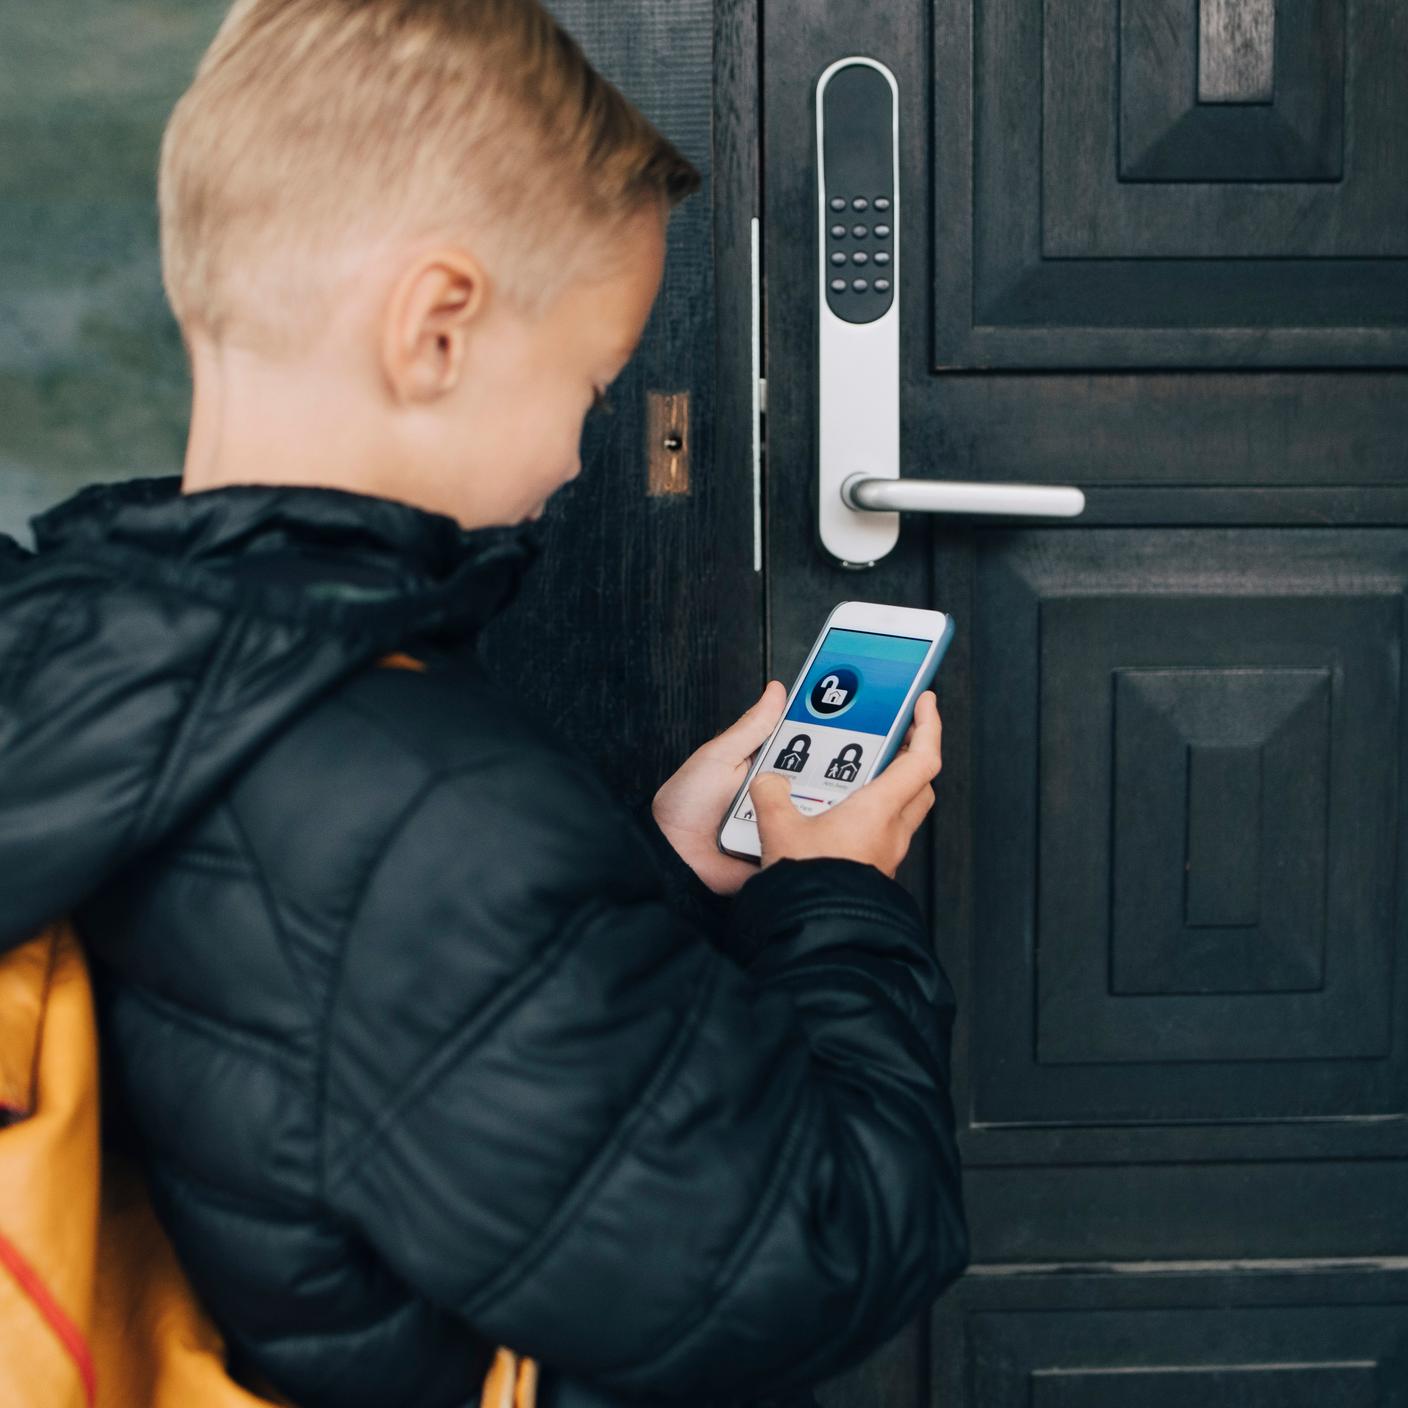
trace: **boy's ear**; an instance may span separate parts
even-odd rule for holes
[[[398,278],[386,304],[380,348],[383,373],[395,399],[406,404],[430,401],[454,388],[461,375],[470,325],[486,306],[488,295],[487,275],[474,256],[461,249],[442,248],[420,256]]]

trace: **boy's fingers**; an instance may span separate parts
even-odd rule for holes
[[[754,752],[769,736],[776,726],[786,700],[786,691],[779,681],[771,680],[756,702],[732,724],[715,736],[707,746],[729,756],[730,761],[738,761]]]
[[[887,806],[898,808],[922,787],[930,784],[939,771],[938,754],[923,749],[915,743],[903,753],[898,755],[884,771],[865,785],[867,789],[876,789],[873,795]]]
[[[909,736],[910,749],[930,750],[937,755],[941,751],[942,722],[937,710],[937,704],[933,691],[923,691],[916,703],[915,713]]]
[[[926,784],[900,810],[900,818],[904,825],[912,831],[918,828],[935,803],[935,792],[932,784]]]
[[[878,788],[878,797],[891,805],[899,805],[932,780],[941,769],[941,726],[932,694],[926,691],[916,706],[913,732],[908,747],[897,755],[883,772],[866,784],[864,790]]]
[[[912,718],[901,741],[897,752],[901,752],[907,750],[911,745],[914,737],[916,726],[916,720]],[[920,706],[918,699],[916,702],[916,713]]]

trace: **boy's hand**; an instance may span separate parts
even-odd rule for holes
[[[781,717],[788,693],[782,682],[771,679],[757,702],[740,719],[696,750],[658,790],[652,802],[652,816],[674,848],[709,888],[720,894],[733,894],[759,869],[755,863],[724,854],[717,846],[717,829],[725,811],[746,776],[754,754],[766,742]]]
[[[813,816],[802,816],[790,799],[790,780],[778,773],[762,773],[749,789],[758,822],[764,867],[781,858],[840,857],[872,864],[892,878],[908,851],[913,836],[935,801],[932,779],[941,771],[941,724],[934,692],[926,689],[917,699],[913,720],[901,748],[886,769],[829,810]]]

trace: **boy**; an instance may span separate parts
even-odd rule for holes
[[[472,1404],[496,1343],[540,1359],[545,1400],[746,1402],[804,1391],[875,1350],[960,1273],[968,1256],[948,1075],[953,994],[895,869],[930,805],[941,756],[934,695],[923,695],[905,749],[885,773],[825,817],[802,818],[779,777],[755,786],[764,854],[760,869],[718,853],[712,829],[785,701],[780,682],[659,789],[649,818],[626,814],[584,760],[488,675],[474,647],[479,627],[507,605],[541,545],[537,522],[552,491],[577,473],[582,416],[635,350],[660,282],[669,209],[698,185],[698,174],[587,62],[535,0],[237,0],[167,126],[159,175],[164,279],[191,361],[195,394],[184,475],[93,486],[34,520],[37,552],[0,556],[0,942],[72,907],[94,962],[111,1104],[140,1151],[158,1212],[241,1374],[305,1408]]]

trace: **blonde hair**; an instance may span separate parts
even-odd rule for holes
[[[185,338],[193,331],[266,350],[298,348],[326,315],[358,252],[434,236],[469,237],[499,290],[526,316],[534,316],[589,265],[601,270],[608,240],[654,199],[671,208],[701,185],[699,172],[585,57],[579,45],[536,0],[235,0],[168,121],[161,145],[158,193],[164,286]]]

